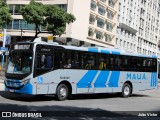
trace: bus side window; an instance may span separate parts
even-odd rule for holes
[[[36,57],[35,74],[35,76],[43,74],[52,70],[53,66],[53,55],[49,54],[37,54]]]
[[[90,53],[86,52],[85,54],[84,52],[84,59],[85,61],[84,66],[85,68],[83,69],[95,69],[96,68],[95,63],[95,54],[94,53]]]
[[[47,68],[52,68],[53,64],[53,63],[52,59],[53,61],[52,56],[48,55],[50,56],[47,56],[47,61],[46,59],[47,64]]]
[[[63,68],[62,61],[63,63],[62,58],[62,51],[61,50],[57,50],[54,54],[54,69],[58,69]]]
[[[80,69],[81,67],[81,61],[80,56],[80,52],[76,51],[71,51],[72,55],[71,53],[71,64],[73,69]]]
[[[106,54],[101,54],[100,53],[99,58],[98,64],[99,63],[98,69],[100,70],[104,70],[108,69],[108,58],[107,60],[108,55]]]

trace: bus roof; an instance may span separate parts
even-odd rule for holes
[[[152,56],[140,54],[130,53],[123,50],[114,49],[110,48],[96,47],[83,47],[69,46],[64,46],[64,45],[62,46],[66,49],[78,50],[83,51],[96,52],[109,54],[120,55],[124,55],[133,56],[142,57],[157,58],[157,56]]]
[[[33,43],[47,45],[58,46],[62,47],[66,49],[75,50],[84,51],[93,52],[104,53],[108,54],[121,55],[135,56],[140,57],[146,57],[153,58],[157,58],[157,56],[152,56],[140,54],[130,53],[123,50],[120,50],[111,48],[97,47],[83,47],[73,46],[67,45],[69,46],[65,45],[59,45],[58,43],[54,42],[49,43],[47,42],[36,40],[38,41],[30,42],[26,42],[29,43]],[[18,42],[21,43],[27,43],[25,42]]]

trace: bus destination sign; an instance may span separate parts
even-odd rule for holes
[[[15,46],[14,44],[14,49],[17,50],[29,50],[31,46],[30,44],[16,44]]]

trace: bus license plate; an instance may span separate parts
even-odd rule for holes
[[[10,89],[9,92],[16,92],[12,89]]]

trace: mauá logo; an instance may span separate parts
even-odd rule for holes
[[[132,73],[134,74],[130,73],[127,73],[126,79],[129,80],[127,79],[136,80],[146,80],[147,78],[146,79],[146,74],[144,73]]]

